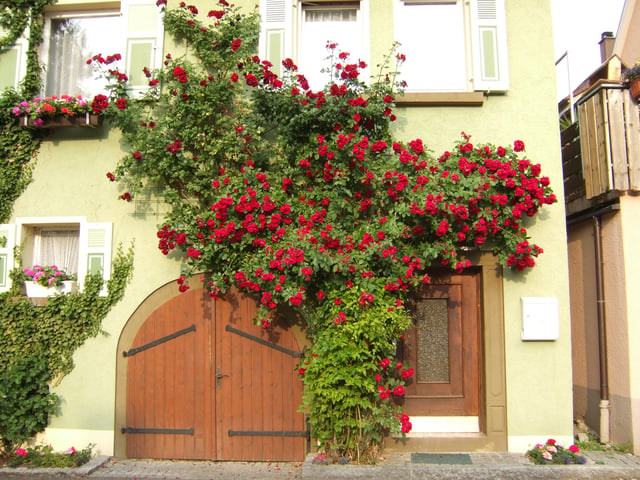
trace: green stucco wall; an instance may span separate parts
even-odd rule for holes
[[[135,240],[135,270],[133,280],[123,301],[110,313],[103,326],[109,336],[89,340],[75,355],[76,369],[55,389],[63,399],[61,414],[51,422],[52,429],[111,431],[114,427],[116,356],[121,354],[116,348],[120,332],[135,309],[151,292],[177,277],[178,268],[157,251],[156,227],[162,219],[154,214],[135,214],[135,204],[121,201],[117,185],[108,181],[105,174],[113,170],[122,153],[116,131],[103,127],[96,129],[55,130],[44,140],[34,173],[34,181],[15,205],[16,217],[86,216],[87,221],[114,221],[114,245]],[[552,437],[570,443],[572,434],[572,392],[566,236],[563,203],[559,202],[543,212],[529,228],[534,241],[545,249],[536,268],[524,275],[505,274],[504,288],[505,348],[509,450],[524,451],[530,444]],[[549,0],[507,0],[510,88],[506,94],[489,95],[482,106],[412,107],[398,109],[397,134],[406,139],[420,137],[436,153],[451,147],[462,131],[472,135],[471,142],[511,143],[517,139],[524,140],[530,160],[541,163],[559,198],[563,195],[558,126],[555,101],[555,74]],[[521,342],[521,297],[556,297],[559,301],[560,339],[552,342]],[[392,44],[392,2],[388,0],[370,0],[371,65],[375,65]],[[202,0],[192,2],[205,12],[212,4]],[[166,38],[164,50],[175,54],[179,51]],[[252,8],[254,2],[243,1],[239,4]]]

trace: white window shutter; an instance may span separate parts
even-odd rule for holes
[[[508,57],[507,46],[506,23],[505,0],[471,0],[471,7],[473,56],[474,72],[473,78],[474,84],[474,90],[493,91],[505,91],[509,89]]]
[[[26,56],[28,44],[23,36],[17,40],[15,44],[9,47],[4,49],[0,55],[0,92],[9,87],[16,89],[26,73],[26,66],[27,60]],[[28,30],[25,34],[28,35]]]
[[[292,0],[267,0],[260,2],[260,12],[262,21],[260,38],[259,53],[261,57],[270,61],[274,65],[273,69],[276,74],[282,75],[282,61],[286,58],[293,57],[292,50]]]
[[[80,237],[78,271],[78,282],[81,289],[84,284],[85,279],[88,274],[101,274],[105,282],[110,279],[111,271],[112,245],[112,222],[86,223],[83,222],[80,226]],[[106,294],[106,286],[101,293]]]
[[[127,35],[125,57],[126,66],[125,71],[129,78],[130,94],[136,97],[148,89],[149,80],[142,71],[146,67],[150,70],[162,67],[163,57],[163,44],[164,30],[161,11],[157,6],[155,0],[122,0],[121,5],[124,27]]]
[[[11,286],[11,280],[9,276],[10,271],[15,267],[14,259],[15,233],[16,229],[14,224],[0,224],[0,292],[5,292],[9,290]]]

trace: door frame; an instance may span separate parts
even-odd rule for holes
[[[390,437],[385,441],[386,452],[430,451],[435,452],[468,451],[487,451],[502,452],[508,450],[507,435],[507,405],[504,312],[503,281],[503,270],[496,257],[490,252],[469,252],[467,256],[473,266],[480,267],[480,317],[482,360],[480,375],[480,410],[479,415],[480,433],[410,433],[405,437]]]
[[[153,312],[158,308],[174,298],[182,294],[177,287],[176,281],[173,280],[156,289],[142,301],[124,325],[119,338],[116,353],[115,421],[114,426],[114,457],[119,458],[127,458],[126,449],[126,434],[121,431],[126,427],[127,415],[127,384],[128,362],[123,353],[132,348],[138,331]],[[287,316],[290,330],[301,349],[309,345],[303,326],[303,322]],[[200,285],[200,275],[195,275],[188,280],[193,285]]]

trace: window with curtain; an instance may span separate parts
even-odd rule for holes
[[[54,265],[70,274],[78,274],[79,245],[79,229],[46,229],[42,228],[37,230],[34,240],[34,265]]]
[[[394,0],[394,37],[401,45],[398,52],[405,54],[406,60],[401,67],[401,79],[407,82],[407,92],[458,92],[483,90],[488,91],[507,91],[509,87],[505,0]]]
[[[118,12],[109,13],[56,16],[47,18],[45,26],[45,56],[46,72],[45,95],[48,96],[65,94],[70,95],[81,95],[86,98],[90,98],[99,93],[104,93],[105,79],[95,79],[95,73],[92,67],[85,62],[94,55],[99,53],[105,56],[120,52],[122,48],[118,42],[120,37],[121,19]]]
[[[363,28],[359,2],[326,5],[316,4],[302,4],[302,19],[300,31],[300,39],[298,65],[301,73],[304,74],[313,90],[320,90],[332,79],[331,74],[334,72],[324,72],[320,70],[329,68],[330,64],[326,59],[329,53],[326,47],[328,42],[339,44],[336,51],[348,52],[350,56],[347,63],[355,63],[361,59],[368,62],[369,58],[363,58]]]
[[[462,1],[443,3],[413,3],[400,0],[396,3],[394,36],[400,43],[399,52],[406,56],[406,60],[400,67],[401,73],[400,78],[407,82],[407,91],[465,91],[467,87],[467,55],[464,11]]]

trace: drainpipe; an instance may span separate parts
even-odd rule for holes
[[[596,300],[597,302],[597,315],[599,350],[600,388],[600,443],[609,443],[610,437],[610,410],[608,376],[608,358],[606,332],[606,321],[604,291],[604,263],[602,250],[601,217],[597,215],[593,217],[593,225],[595,249]]]

